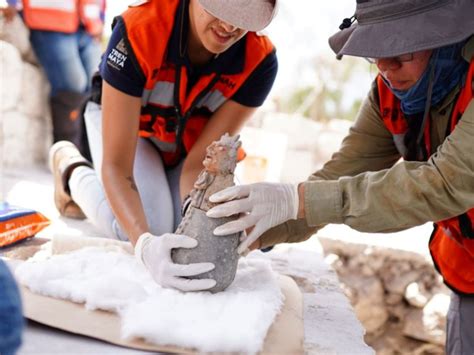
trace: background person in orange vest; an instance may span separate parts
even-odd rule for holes
[[[195,239],[182,235],[171,234],[181,220],[181,203],[190,191],[201,170],[207,146],[225,133],[236,134],[266,98],[273,84],[277,71],[277,60],[274,46],[267,37],[256,34],[271,22],[276,12],[276,2],[271,0],[151,0],[137,2],[115,20],[113,32],[100,66],[100,77],[94,79],[93,101],[88,103],[85,113],[86,126],[95,170],[80,154],[72,143],[65,141],[56,143],[50,150],[50,165],[55,177],[55,200],[57,208],[63,216],[75,218],[88,217],[107,237],[131,241],[135,246],[136,254],[160,285],[187,291],[209,289],[215,285],[215,280],[189,280],[186,276],[196,275],[213,269],[214,265],[210,263],[183,265],[174,264],[171,259],[171,248],[191,248],[197,245]]]
[[[238,220],[216,228],[215,233],[221,235],[249,231],[239,248],[242,253],[248,248],[265,247],[284,242],[298,242],[308,238],[326,223],[343,223],[363,232],[391,232],[405,229],[431,221],[436,222],[429,246],[436,267],[449,287],[454,291],[448,319],[446,350],[450,354],[474,354],[474,183],[474,104],[472,97],[474,73],[474,2],[470,0],[358,0],[355,15],[343,21],[339,32],[328,41],[338,56],[348,55],[364,57],[377,66],[379,73],[348,135],[337,153],[305,182],[296,185],[261,183],[233,187],[211,196],[211,202],[224,202],[208,212],[208,216],[217,217],[244,214]]]
[[[7,20],[15,15],[18,8],[26,25],[30,30],[30,37],[31,43],[40,63],[44,69],[51,87],[50,100],[53,128],[53,141],[68,140],[78,145],[82,152],[87,153],[86,143],[84,139],[83,122],[78,113],[79,108],[86,98],[86,94],[90,88],[90,80],[100,61],[101,49],[100,40],[103,28],[105,7],[105,0],[64,0],[60,1],[36,0],[7,0],[9,7],[4,11]]]

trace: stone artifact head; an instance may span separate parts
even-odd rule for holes
[[[218,141],[216,141],[207,147],[206,156],[203,162],[206,171],[216,175],[225,175],[232,174],[235,169],[237,161],[237,152],[241,145],[239,139],[239,135],[231,136],[227,133]]]

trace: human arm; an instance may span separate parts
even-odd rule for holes
[[[139,236],[148,231],[148,227],[138,190],[133,179],[133,167],[138,137],[139,119],[141,104],[140,98],[128,95],[116,89],[104,80],[102,90],[103,136],[103,150],[102,175],[104,187],[108,200],[115,215],[132,243],[135,244]]]
[[[438,221],[461,214],[474,206],[474,154],[472,142],[474,131],[474,104],[472,100],[455,129],[443,142],[427,162],[402,161],[390,167],[377,171],[362,172],[353,176],[344,176],[331,180],[322,180],[324,173],[320,173],[311,180],[303,183],[304,197],[305,222],[308,227],[316,228],[327,223],[343,223],[357,230],[367,232],[391,232],[406,229],[430,221]],[[286,230],[278,226],[278,232]],[[288,238],[296,237],[287,234]],[[264,234],[261,238],[269,238]]]
[[[133,177],[133,166],[137,143],[141,102],[140,98],[125,94],[104,81],[102,96],[103,126],[103,150],[102,177],[106,195],[114,214],[135,248],[136,257],[146,266],[157,283],[164,287],[170,287],[185,291],[195,291],[209,289],[215,285],[215,281],[210,279],[198,280],[189,280],[184,277],[196,275],[212,270],[215,266],[210,263],[201,263],[186,265],[176,265],[171,258],[171,250],[175,248],[192,248],[197,245],[197,241],[187,236],[168,233],[160,236],[152,235],[149,230],[139,193]]]
[[[307,181],[336,180],[343,176],[352,176],[369,171],[378,171],[390,168],[401,158],[394,144],[392,135],[385,127],[379,113],[379,108],[376,97],[376,86],[374,82],[368,96],[363,102],[353,125],[344,139],[338,151],[334,153],[330,160],[324,164],[323,168],[317,171],[308,177]],[[307,209],[304,196],[305,192],[305,183],[299,183],[300,200],[298,220],[290,221],[269,230],[260,237],[261,248],[281,243],[290,243],[304,241],[323,227],[326,223],[310,226],[304,217]]]
[[[305,199],[307,208],[306,217],[310,225],[322,223],[343,223],[357,230],[367,232],[391,232],[406,229],[430,221],[438,221],[462,214],[474,206],[474,146],[471,141],[474,134],[474,104],[472,100],[453,132],[442,143],[427,162],[402,161],[388,169],[376,172],[368,172],[352,177],[343,177],[335,181],[305,182]],[[327,207],[325,210],[308,201],[317,201]]]
[[[362,105],[357,118],[348,135],[344,139],[338,152],[333,155],[332,159],[325,164],[323,168],[310,176],[307,181],[336,179],[341,176],[353,176],[363,171],[387,168],[392,165],[399,159],[399,155],[394,145],[392,136],[385,128],[377,112],[377,107],[373,99],[373,89],[369,97]],[[325,224],[310,226],[303,217],[305,205],[303,195],[305,184],[299,183],[299,212],[297,220],[292,220],[272,228],[264,233],[258,240],[257,247],[264,247],[287,242],[299,242],[307,239]]]

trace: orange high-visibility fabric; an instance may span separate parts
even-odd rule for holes
[[[104,24],[101,18],[101,12],[104,11],[105,13],[105,1],[101,0],[79,0],[79,14],[81,22],[84,26],[86,30],[89,34],[93,36],[97,36],[102,34]]]
[[[464,294],[474,294],[474,208],[459,216],[436,222],[429,245],[432,258],[437,269],[443,277],[446,284],[454,291]],[[381,115],[386,128],[394,135],[404,134],[409,127],[400,108],[400,102],[390,90],[379,75],[377,81]],[[474,60],[472,60],[469,67],[466,82],[460,93],[450,118],[449,132],[452,132],[473,97],[472,88],[472,81],[474,77]],[[425,143],[428,154],[431,150],[429,138],[429,125],[425,131]]]
[[[142,71],[146,78],[145,91],[149,97],[144,94],[142,112],[140,118],[140,137],[153,137],[159,141],[171,144],[176,143],[176,131],[167,129],[167,122],[176,118],[169,115],[148,113],[160,109],[170,109],[174,108],[174,102],[153,102],[150,97],[154,97],[153,90],[158,91],[158,87],[174,87],[176,78],[176,65],[166,62],[167,48],[180,2],[179,0],[157,0],[135,7],[131,7],[122,15],[127,31],[127,37]],[[234,75],[222,74],[219,79],[212,87],[208,95],[217,101],[216,107],[208,108],[213,112],[237,91],[257,67],[275,48],[267,37],[259,36],[254,33],[248,33],[245,38],[245,64],[242,72]],[[182,66],[181,71],[181,79],[179,85],[179,98],[181,106],[181,115],[185,115],[199,96],[212,82],[216,78],[217,73],[201,76],[195,85],[186,93],[188,80],[186,67]],[[192,113],[186,123],[182,138],[182,142],[185,150],[184,154],[190,150],[197,140],[208,121],[209,116]],[[166,165],[171,165],[180,159],[178,146],[175,151],[162,151],[162,156]]]
[[[23,11],[25,22],[30,29],[60,32],[67,33],[73,33],[77,31],[82,22],[87,32],[94,36],[100,34],[103,29],[103,22],[100,15],[101,10],[105,9],[105,2],[102,0],[64,0],[54,3],[50,1],[40,0],[23,0]]]

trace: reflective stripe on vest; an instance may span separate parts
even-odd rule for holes
[[[274,49],[268,38],[263,36],[258,36],[254,33],[248,33],[242,41],[245,41],[245,63],[242,73],[229,75],[214,73],[201,76],[191,89],[187,92],[188,77],[186,67],[177,67],[173,64],[166,63],[167,46],[173,29],[176,13],[179,8],[180,0],[158,0],[135,7],[131,7],[122,15],[127,31],[127,37],[140,67],[146,78],[145,90],[142,96],[142,109],[140,119],[140,137],[154,137],[154,144],[159,147],[164,147],[166,151],[160,148],[164,162],[168,166],[175,164],[186,155],[197,140],[212,114],[216,111],[234,94],[257,67]],[[179,146],[175,144],[180,135],[182,129],[182,139]],[[179,76],[179,86],[175,84]],[[159,140],[165,144],[158,144]],[[180,68],[179,75],[176,71]]]
[[[142,97],[142,102],[144,106],[148,104],[160,106],[174,106],[173,94],[175,89],[175,84],[168,82],[157,82],[153,90],[145,90]],[[223,93],[218,90],[214,90],[206,94],[197,104],[196,109],[203,108],[203,107],[207,108],[210,112],[214,112],[227,100]]]
[[[462,215],[436,222],[429,244],[430,252],[436,268],[443,277],[444,281],[453,291],[463,294],[474,295],[474,207]],[[395,144],[401,155],[405,156],[406,150],[404,138],[409,126],[400,108],[400,102],[386,85],[379,75],[377,82],[381,116],[386,127],[393,135]],[[452,132],[462,116],[473,96],[472,87],[472,81],[474,77],[474,58],[470,64],[469,70],[466,78],[466,82],[459,95],[450,118],[448,133]],[[425,148],[429,155],[431,151],[430,132],[429,123],[425,129]]]
[[[33,9],[40,9],[61,10],[63,11],[72,12],[76,10],[76,0],[60,0],[62,1],[54,0],[32,0],[26,1],[24,0],[24,3],[29,3],[29,7]]]
[[[101,34],[103,27],[103,22],[101,19],[101,10],[106,6],[104,0],[23,0],[23,12],[25,22],[30,29],[60,32],[67,33],[73,33],[77,31],[82,22],[87,32],[94,36]]]

